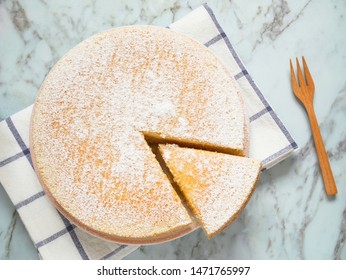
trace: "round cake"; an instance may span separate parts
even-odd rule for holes
[[[105,239],[125,244],[150,244],[172,239],[187,233],[196,228],[196,224],[162,168],[151,148],[149,143],[173,143],[192,148],[203,149],[244,156],[248,145],[247,119],[243,103],[236,83],[224,66],[205,46],[186,36],[168,29],[150,26],[131,26],[111,29],[93,36],[79,44],[65,55],[51,70],[42,84],[34,105],[31,124],[31,152],[36,172],[45,191],[59,211],[75,224],[90,233]]]

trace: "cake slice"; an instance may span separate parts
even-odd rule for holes
[[[261,164],[259,161],[249,158],[201,150],[180,147],[176,145],[167,145],[161,144],[159,147],[162,156],[174,179],[181,191],[193,213],[196,217],[208,238],[211,238],[221,231],[236,219],[250,198],[260,174]]]

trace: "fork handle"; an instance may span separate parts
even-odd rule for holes
[[[331,169],[330,164],[321,135],[319,127],[314,110],[311,103],[310,106],[306,106],[307,113],[309,118],[312,130],[315,146],[317,153],[325,188],[327,195],[336,195],[337,189],[332,171]]]

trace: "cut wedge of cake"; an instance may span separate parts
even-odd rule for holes
[[[160,144],[159,149],[166,164],[172,174],[174,179],[181,191],[188,205],[204,230],[208,238],[211,238],[235,220],[250,198],[253,192],[261,170],[261,162],[249,158],[207,151],[180,147],[176,145],[166,145]]]

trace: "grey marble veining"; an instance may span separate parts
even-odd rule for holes
[[[269,170],[262,173],[260,181],[250,202],[237,220],[223,232],[211,240],[207,240],[200,229],[175,241],[163,244],[143,247],[126,257],[128,259],[346,259],[346,161],[345,157],[346,149],[346,34],[344,30],[346,23],[346,2],[342,0],[325,1],[321,0],[288,1],[280,0],[246,1],[242,0],[224,1],[211,0],[207,2],[214,11],[224,29],[261,90],[299,145],[299,150],[288,159]],[[33,103],[40,85],[50,68],[74,45],[93,34],[111,27],[136,24],[149,24],[166,26],[205,2],[200,0],[184,1],[136,1],[95,1],[4,0],[0,2],[0,119],[3,119]],[[325,194],[307,116],[303,108],[296,100],[291,90],[289,75],[289,59],[305,55],[315,81],[316,90],[314,104],[316,113],[339,191],[338,195],[333,199],[328,198]],[[38,259],[37,253],[18,215],[4,190],[0,185],[0,259]]]

